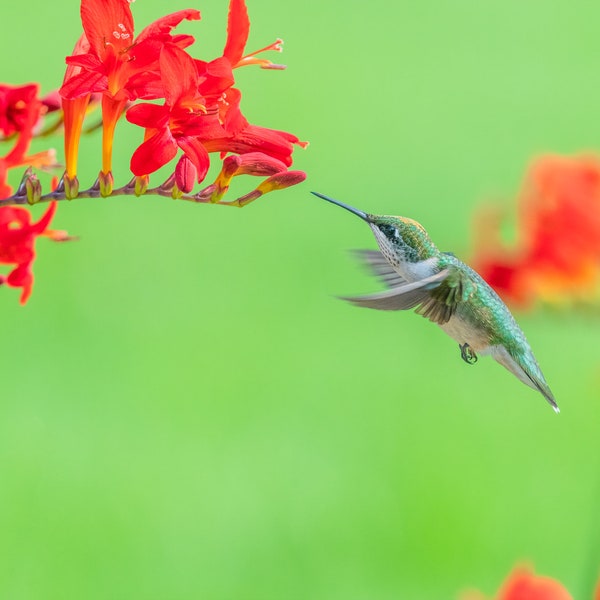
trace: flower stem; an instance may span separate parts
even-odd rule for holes
[[[100,183],[97,179],[92,186],[87,189],[79,189],[76,199],[87,198],[103,198],[121,196],[160,196],[173,199],[175,184],[175,176],[171,176],[162,184],[155,187],[143,189],[140,184],[136,185],[138,178],[134,177],[124,186],[113,188],[110,194],[103,195]],[[175,194],[177,199],[200,204],[219,204],[225,206],[243,207],[248,203],[246,199],[247,195],[232,201],[214,200],[215,185],[211,184],[194,194]],[[0,200],[0,207],[15,205],[32,204],[32,193],[28,197],[27,189],[28,181],[33,175],[29,168],[25,174],[21,183],[14,195]],[[75,197],[68,197],[69,186],[65,186],[66,172],[55,190],[45,194],[35,193],[35,204],[64,200],[73,201]]]

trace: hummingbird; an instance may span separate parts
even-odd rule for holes
[[[380,250],[358,250],[358,256],[386,286],[386,290],[365,296],[341,298],[361,307],[383,310],[406,310],[416,308],[415,312],[435,323],[458,343],[462,359],[473,365],[481,355],[489,355],[527,385],[540,392],[558,414],[559,408],[535,358],[526,337],[503,301],[479,274],[451,253],[440,251],[430,238],[423,226],[416,221],[405,217],[369,214],[323,194],[312,192],[316,196],[343,208],[367,222],[375,237]]]

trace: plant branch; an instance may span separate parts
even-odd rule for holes
[[[184,194],[176,186],[174,173],[160,185],[152,188],[140,185],[141,178],[134,177],[124,186],[112,189],[110,193],[103,193],[98,178],[90,188],[83,190],[79,190],[75,198],[70,198],[65,185],[65,175],[61,178],[55,190],[42,195],[39,181],[30,167],[25,172],[16,192],[11,196],[0,200],[0,207],[14,205],[31,205],[55,201],[72,200],[82,198],[94,198],[124,196],[159,196],[201,204],[217,204],[227,206],[244,207],[262,194],[256,190],[231,201],[222,201],[215,192],[217,188],[213,183],[194,194]]]

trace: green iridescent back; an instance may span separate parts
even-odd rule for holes
[[[490,333],[490,344],[503,344],[509,352],[521,350],[528,345],[526,338],[507,306],[500,297],[486,281],[473,269],[453,255],[441,252],[438,264],[441,269],[453,267],[457,269],[474,284],[470,290],[472,294],[469,302],[464,302],[457,306],[456,315],[465,319],[477,322]]]

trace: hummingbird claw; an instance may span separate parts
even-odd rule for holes
[[[469,364],[474,364],[478,361],[478,357],[474,350],[470,347],[468,343],[464,343],[463,345],[458,344],[461,351],[461,356],[463,360]]]

